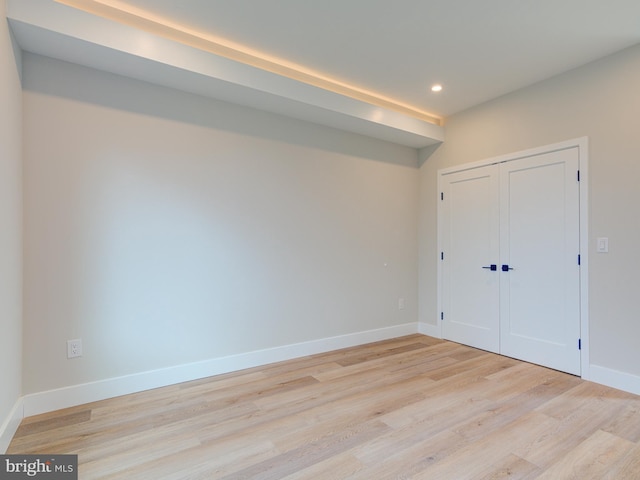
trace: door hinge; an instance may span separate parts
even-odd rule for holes
[[[581,263],[581,256],[582,255],[578,254],[578,264],[580,267]]]
[[[444,252],[441,252],[441,260],[444,260]]]
[[[442,311],[440,316],[441,320],[444,320],[444,314]]]
[[[441,195],[441,200],[444,200],[444,194],[442,191],[441,193],[440,197]]]
[[[580,182],[580,172],[578,169],[577,174],[577,181]]]
[[[581,350],[581,339],[578,339],[578,349]]]

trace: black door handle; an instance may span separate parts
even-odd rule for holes
[[[497,266],[496,264],[492,264],[489,266],[484,266],[481,268],[486,269],[490,269],[492,271],[497,271]]]
[[[510,265],[503,264],[501,268],[503,272],[506,272],[510,270],[511,270],[515,269],[509,266]]]

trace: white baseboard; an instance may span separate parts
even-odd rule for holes
[[[635,394],[640,396],[640,376],[627,373],[592,364],[589,367],[589,376],[588,380],[607,386]]]
[[[0,454],[5,454],[11,441],[15,434],[24,416],[23,401],[23,397],[20,397],[16,402],[13,408],[5,420],[0,427]]]
[[[410,323],[401,325],[310,341],[213,359],[114,378],[30,394],[24,396],[24,413],[25,417],[146,390],[272,363],[393,338],[411,334],[418,333],[418,323]]]
[[[418,333],[436,338],[442,338],[440,329],[438,325],[434,325],[423,322],[418,322]]]

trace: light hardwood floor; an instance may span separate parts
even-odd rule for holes
[[[67,453],[79,455],[79,479],[142,479],[444,479],[640,479],[640,397],[591,383],[573,376],[457,344],[420,335],[410,336],[313,356],[107,400],[24,419],[7,453]]]

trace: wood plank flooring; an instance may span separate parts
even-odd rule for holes
[[[640,397],[591,383],[573,376],[457,344],[420,335],[403,337],[125,396],[24,419],[7,453],[36,453],[79,454],[79,479],[355,479],[372,480],[395,479],[608,479],[640,479]]]

